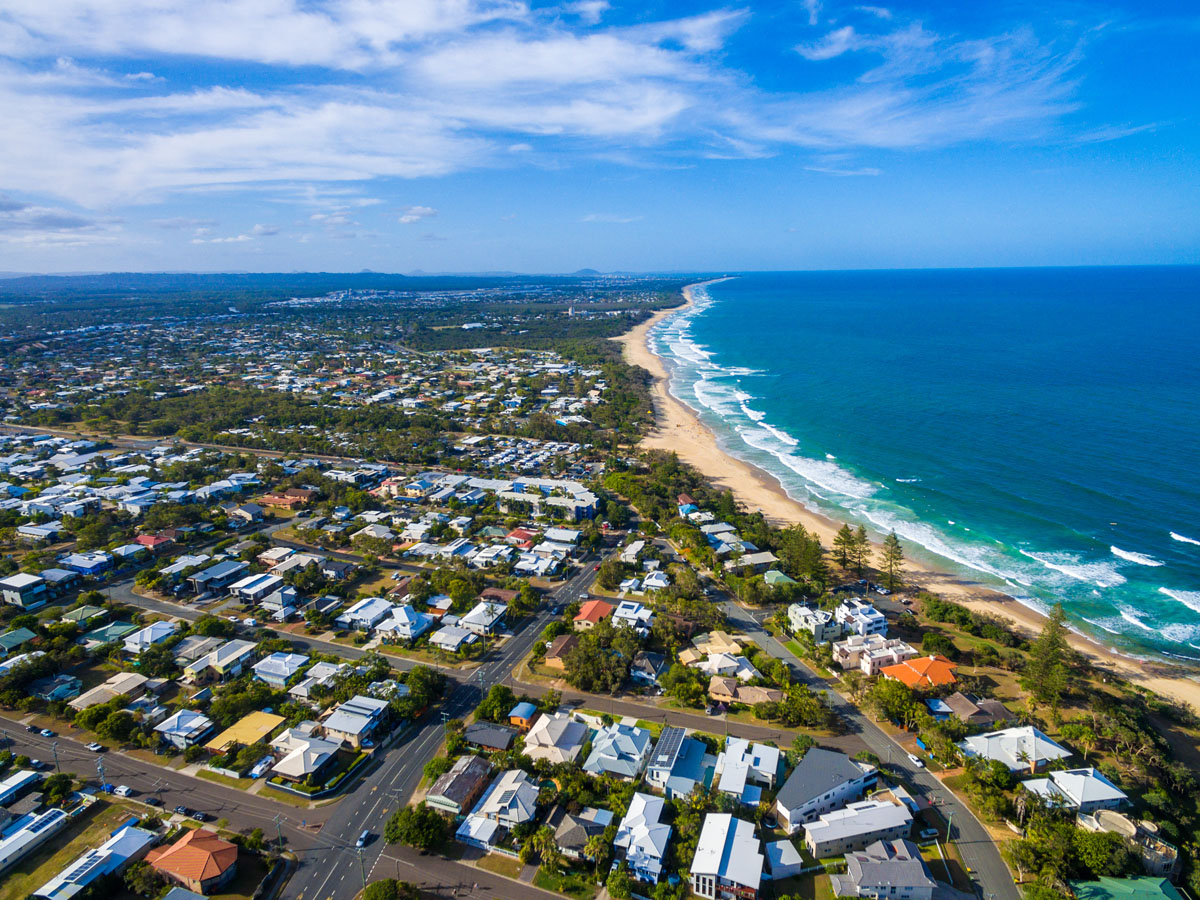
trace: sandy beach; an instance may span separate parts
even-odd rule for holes
[[[789,497],[779,482],[767,472],[721,451],[714,435],[690,408],[670,394],[668,374],[663,360],[647,348],[647,332],[665,318],[679,314],[686,306],[665,310],[618,338],[626,360],[649,371],[653,377],[652,393],[657,426],[642,443],[644,448],[674,451],[684,461],[703,472],[714,485],[730,489],[745,508],[760,511],[776,526],[799,522],[818,535],[827,549],[841,524],[816,513]],[[1033,635],[1040,631],[1045,617],[1005,595],[932,566],[909,561],[906,566],[906,578],[926,589],[974,609],[1003,617]],[[1185,676],[1178,667],[1131,658],[1078,634],[1072,634],[1072,644],[1099,665],[1119,671],[1125,677],[1161,695],[1174,698],[1200,710],[1200,683]],[[691,285],[682,291],[687,304],[692,303]]]

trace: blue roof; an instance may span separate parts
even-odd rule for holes
[[[509,718],[515,718],[529,719],[537,712],[537,707],[532,702],[520,702],[509,713]]]

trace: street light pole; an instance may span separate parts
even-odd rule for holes
[[[365,866],[362,847],[357,849],[357,854],[360,865],[360,872],[364,889],[364,891],[367,885]]]

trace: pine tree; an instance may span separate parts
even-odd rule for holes
[[[1067,662],[1069,650],[1065,624],[1065,613],[1061,604],[1056,602],[1041,633],[1030,648],[1030,657],[1025,672],[1024,685],[1037,702],[1047,707],[1056,714],[1067,683]]]
[[[840,566],[844,569],[848,568],[854,556],[855,542],[854,534],[848,524],[843,524],[836,534],[833,540],[834,551]]]
[[[860,578],[871,561],[872,553],[868,536],[864,525],[859,525],[853,537],[854,542],[851,560]]]
[[[882,553],[882,568],[888,589],[894,591],[901,578],[904,560],[904,552],[901,544],[894,530],[884,539]]]

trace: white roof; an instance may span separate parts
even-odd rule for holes
[[[967,754],[1005,763],[1011,771],[1030,770],[1040,762],[1069,757],[1071,753],[1033,726],[1024,726],[971,736],[958,744]]]
[[[808,823],[803,826],[806,832],[816,842],[825,843],[880,831],[912,821],[911,812],[903,805],[881,800],[865,800],[822,815],[817,821]]]
[[[758,889],[761,879],[764,860],[758,840],[754,835],[754,825],[750,822],[735,818],[728,814],[708,814],[705,819],[690,870],[694,874],[716,876],[754,889]]]
[[[1053,801],[1060,802],[1066,801],[1072,806],[1077,808],[1083,805],[1128,800],[1127,795],[1093,767],[1051,772],[1048,778],[1022,781],[1022,786]]]

